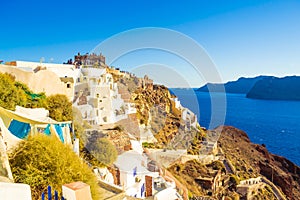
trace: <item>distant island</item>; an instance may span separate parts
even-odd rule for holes
[[[249,98],[261,99],[274,100],[295,100],[299,101],[300,99],[300,77],[294,76],[291,76],[282,78],[272,77],[267,77],[256,82],[252,89],[247,93],[246,97]]]
[[[249,78],[242,77],[235,81],[231,81],[224,84],[220,83],[209,83],[198,89],[197,90],[197,91],[206,92],[223,92],[225,87],[225,91],[228,93],[234,93],[243,94],[247,94],[255,84],[257,82],[262,79],[268,77],[266,76],[257,76],[259,77]],[[224,89],[223,87],[224,85]]]
[[[274,100],[295,100],[300,101],[300,89],[299,91],[300,83],[300,76],[289,76],[282,78],[271,76],[260,76],[252,78],[246,78],[242,77],[235,81],[228,82],[224,84],[225,92],[230,93],[245,94],[247,98],[257,99]],[[196,90],[198,91],[205,92],[222,92],[223,84],[215,84],[209,83],[204,86]]]

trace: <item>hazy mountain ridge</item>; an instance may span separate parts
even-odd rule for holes
[[[247,94],[255,84],[258,81],[262,79],[268,77],[266,76],[257,76],[259,77],[248,78],[242,77],[235,81],[230,81],[224,84],[220,83],[209,83],[198,89],[197,90],[197,91],[206,92],[223,92],[224,90],[224,88],[227,93],[234,93]]]
[[[247,94],[247,98],[263,99],[270,100],[295,100],[299,101],[300,99],[300,77],[296,76],[289,76],[287,77],[282,78],[272,77],[268,77],[257,81],[250,91]]]
[[[231,81],[224,84],[217,84],[209,83],[202,87],[196,90],[203,92],[224,92],[224,88],[226,93],[230,93],[245,94],[247,98],[259,99],[272,100],[295,100],[300,101],[300,92],[298,88],[300,87],[300,76],[289,76],[281,78],[276,77],[272,76],[259,76],[252,78],[243,78],[245,77],[240,78],[236,81]]]

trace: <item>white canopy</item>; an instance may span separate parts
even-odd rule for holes
[[[48,111],[42,108],[35,108],[33,109],[29,108],[25,108],[17,106],[15,111],[8,110],[1,107],[0,108],[0,116],[2,119],[6,127],[8,127],[10,123],[11,119],[14,119],[24,123],[28,123],[34,125],[39,125],[45,124],[43,125],[50,124],[70,124],[71,122],[72,121],[58,122],[45,115]]]

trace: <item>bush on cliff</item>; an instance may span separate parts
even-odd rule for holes
[[[61,143],[59,139],[54,136],[48,136],[39,134],[34,136],[30,136],[27,141],[22,141],[10,155],[10,162],[14,179],[18,183],[22,183],[29,184],[31,187],[33,199],[40,199],[41,193],[47,191],[47,185],[51,186],[60,193],[63,184],[69,183],[77,181],[82,181],[90,185],[93,199],[99,199],[99,195],[96,177],[94,175],[89,167],[72,151],[70,147]]]
[[[68,121],[73,119],[72,104],[66,96],[61,94],[55,94],[57,95],[52,95],[46,98],[46,109],[50,111],[49,112],[50,117],[57,121]]]
[[[23,90],[18,87],[16,87],[15,82],[16,84],[14,77],[8,74],[4,74],[0,73],[0,106],[10,110],[14,110],[16,106],[16,105],[25,106],[26,106],[27,99],[26,94]]]
[[[88,150],[90,155],[88,156],[92,157],[92,160],[97,161],[99,162],[91,162],[92,164],[97,165],[104,166],[108,166],[112,165],[113,162],[116,161],[118,154],[116,147],[107,139],[105,138],[99,138],[94,141],[90,141],[88,145],[87,146],[87,150]]]
[[[15,77],[9,74],[5,73],[6,74],[0,73],[0,106],[7,109],[11,110],[15,110],[16,105],[30,108],[45,107],[45,101],[46,97],[44,93],[40,93],[36,94],[31,91],[28,86],[15,80]]]

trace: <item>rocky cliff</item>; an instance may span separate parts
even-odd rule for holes
[[[129,77],[120,77],[118,80],[119,91],[122,91],[122,96],[126,97],[127,101],[134,103],[137,110],[135,117],[121,122],[120,124],[131,134],[133,134],[136,138],[148,143],[157,148],[174,148],[185,147],[182,138],[188,140],[192,139],[189,133],[196,134],[197,130],[189,126],[189,123],[185,121],[181,118],[181,111],[174,106],[174,102],[172,100],[172,96],[168,88],[162,85],[153,84],[153,81],[146,76],[143,78],[138,78],[134,76]]]
[[[172,104],[170,93],[166,87],[147,82],[147,79],[138,79],[135,77],[119,80],[121,89],[128,92],[127,97],[128,101],[135,102],[137,110],[136,125],[140,126],[143,125],[145,129],[149,128],[157,141],[149,144],[148,142],[147,147],[158,148],[174,148],[174,140],[187,142],[190,146],[178,145],[182,148],[187,148],[189,156],[194,156],[202,154],[199,151],[209,139],[210,135],[221,134],[218,143],[218,151],[214,154],[218,159],[214,161],[206,163],[193,157],[190,161],[184,162],[176,162],[169,167],[169,171],[181,182],[186,185],[190,192],[190,196],[195,198],[207,196],[213,199],[218,199],[225,197],[239,199],[248,198],[239,192],[237,188],[240,182],[251,178],[262,177],[274,183],[280,194],[290,199],[295,199],[300,198],[300,168],[285,158],[269,153],[266,147],[252,143],[246,133],[233,127],[224,126],[212,131],[206,131],[200,128],[195,130],[187,130],[186,125],[177,111]],[[251,193],[254,199],[276,199],[272,186],[271,184],[262,183]],[[228,170],[227,162],[232,166],[232,170]],[[123,124],[125,131],[127,125]]]
[[[222,149],[226,157],[232,164],[235,168],[238,178],[243,179],[255,176],[261,175],[265,177],[279,187],[286,196],[289,199],[293,200],[300,199],[300,167],[283,157],[269,153],[265,145],[260,145],[251,143],[249,138],[246,133],[233,127],[220,127],[215,130],[221,133],[218,144]]]
[[[219,159],[214,161],[207,163],[200,159],[196,159],[185,162],[178,161],[168,169],[174,176],[186,186],[190,192],[190,199],[254,199],[284,199],[295,200],[300,199],[300,168],[285,158],[269,153],[265,145],[252,144],[246,133],[236,128],[228,126],[223,126],[211,131],[207,131],[208,136],[212,132],[220,134],[218,142],[218,152],[214,156]],[[244,184],[250,180],[259,180],[253,184]]]
[[[134,76],[119,77],[113,76],[118,85],[119,91],[125,102],[129,102],[134,104],[137,110],[137,114],[132,114],[128,119],[118,122],[117,128],[102,130],[102,133],[114,143],[120,153],[129,149],[131,136],[133,136],[137,139],[145,142],[143,146],[148,148],[171,149],[186,149],[187,153],[183,160],[179,160],[169,166],[168,170],[189,190],[191,199],[198,199],[204,197],[208,199],[221,199],[224,197],[234,199],[250,199],[246,196],[250,193],[251,199],[276,199],[276,195],[280,195],[285,196],[291,200],[300,198],[300,169],[290,161],[282,157],[269,153],[265,146],[252,144],[246,133],[233,127],[224,126],[211,131],[207,131],[199,126],[195,128],[189,126],[189,123],[182,119],[181,111],[173,105],[172,96],[165,86],[152,84],[154,83],[146,77],[142,78],[138,78]],[[266,181],[249,188],[250,192],[246,194],[240,191],[241,186],[240,183],[246,180],[258,177],[264,177]],[[220,134],[220,137],[217,143],[210,141],[210,139]],[[202,148],[208,151],[212,150],[212,154],[208,156]],[[218,148],[215,150],[214,143]]]

